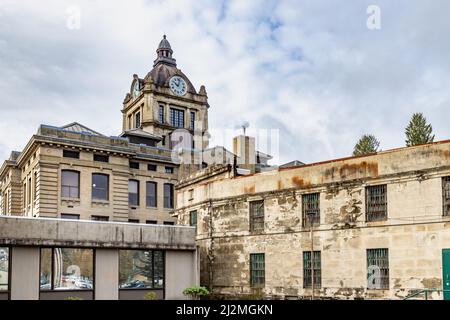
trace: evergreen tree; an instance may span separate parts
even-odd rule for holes
[[[429,143],[434,141],[434,137],[435,137],[432,133],[432,128],[431,124],[428,124],[425,118],[422,113],[414,113],[408,125],[405,130],[406,138],[406,146],[412,146]]]
[[[362,136],[354,147],[353,156],[360,156],[369,154],[377,152],[379,147],[380,143],[376,138],[374,135],[367,134]]]

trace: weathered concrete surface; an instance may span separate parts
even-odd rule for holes
[[[201,256],[201,283],[212,288],[214,293],[232,295],[251,294],[249,257],[250,253],[265,253],[265,295],[277,297],[295,296],[301,298],[310,296],[312,290],[303,288],[303,252],[312,250],[309,229],[302,226],[302,194],[320,193],[320,225],[314,230],[314,250],[321,250],[322,289],[317,290],[316,297],[347,299],[366,298],[393,299],[405,297],[415,289],[442,289],[442,250],[450,247],[450,217],[443,214],[443,201],[442,178],[450,176],[450,140],[427,145],[387,151],[370,156],[335,160],[293,168],[233,178],[228,172],[215,175],[211,173],[203,177],[198,173],[191,179],[182,180],[178,187],[177,215],[179,223],[188,225],[191,211],[197,210],[197,242]],[[389,248],[389,290],[367,290],[367,262],[366,249]],[[387,184],[387,217],[386,221],[366,222],[366,186]],[[249,203],[255,200],[264,200],[264,231],[256,234],[249,231]]]
[[[177,226],[152,225],[74,220],[51,219],[45,218],[11,217],[0,216],[0,245],[7,245],[52,246],[66,246],[108,248],[125,248],[187,250],[195,250],[195,229],[191,227]]]

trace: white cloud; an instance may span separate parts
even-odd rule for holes
[[[437,139],[449,138],[450,96],[449,92],[450,44],[445,40],[450,27],[446,14],[450,8],[448,1],[365,1],[357,0],[341,2],[319,0],[287,1],[240,0],[236,1],[104,1],[82,0],[64,1],[0,0],[0,142],[0,156],[5,159],[12,149],[21,149],[41,123],[56,125],[77,121],[106,134],[117,135],[121,129],[121,105],[134,73],[144,76],[152,67],[157,44],[165,32],[172,45],[178,65],[197,88],[206,84],[210,105],[210,128],[233,128],[245,119],[254,127],[264,126],[280,128],[281,162],[296,159],[309,162],[350,155],[358,136],[367,132],[377,135],[385,149],[404,145],[403,130],[413,112],[422,111],[433,124]],[[366,29],[366,8],[370,3],[381,7],[382,29],[377,32]],[[81,30],[66,29],[67,6],[78,5],[81,10]]]

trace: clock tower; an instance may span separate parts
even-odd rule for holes
[[[199,149],[207,147],[207,140],[203,138],[208,128],[208,102],[206,90],[202,85],[198,92],[186,75],[177,67],[176,60],[172,57],[173,51],[169,42],[164,35],[156,51],[157,57],[153,64],[153,68],[144,78],[134,75],[130,88],[123,103],[123,131],[121,136],[128,137],[132,142],[167,148],[171,148],[180,141],[180,132],[196,138],[184,139],[183,148]]]

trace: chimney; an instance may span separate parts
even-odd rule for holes
[[[256,138],[244,135],[240,135],[233,138],[233,153],[238,156],[237,163],[239,168],[250,170],[250,173],[255,173],[256,165],[255,139]]]

